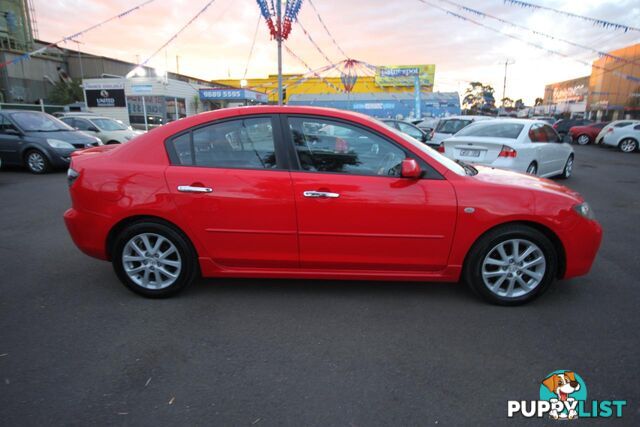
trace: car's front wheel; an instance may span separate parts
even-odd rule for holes
[[[41,152],[37,150],[29,150],[25,155],[25,164],[27,168],[31,173],[38,174],[44,174],[50,170],[50,164],[46,156]]]
[[[619,144],[619,148],[622,152],[627,153],[631,153],[635,151],[638,147],[638,142],[635,140],[631,138],[627,138],[622,140]]]
[[[502,305],[517,305],[529,302],[544,292],[555,279],[557,271],[557,253],[553,244],[544,234],[533,228],[523,225],[507,225],[493,230],[487,233],[479,239],[469,252],[464,268],[463,277],[465,282],[479,295],[491,303]]]
[[[133,224],[124,229],[116,238],[113,246],[112,257],[113,266],[117,275],[124,285],[133,291],[144,296],[157,298],[171,296],[182,290],[194,281],[198,274],[197,257],[195,252],[187,238],[180,232],[169,226],[159,222],[151,221],[142,221]]]
[[[586,145],[590,143],[590,138],[589,136],[585,134],[582,134],[578,136],[576,140],[579,145]]]

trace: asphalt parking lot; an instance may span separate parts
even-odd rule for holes
[[[537,400],[541,379],[554,370],[569,369],[579,373],[587,384],[589,400],[626,400],[623,424],[640,424],[639,346],[640,340],[640,153],[628,155],[606,147],[576,147],[575,175],[566,183],[588,199],[604,229],[604,240],[593,270],[588,276],[558,283],[541,298],[524,307],[508,308],[486,305],[460,285],[288,280],[202,280],[178,298],[151,301],[134,295],[119,283],[109,264],[87,257],[74,247],[63,224],[62,214],[69,205],[65,174],[34,176],[22,170],[0,170],[0,418],[2,425],[248,425],[362,426],[385,425],[483,425],[518,424],[506,417],[507,400]]]

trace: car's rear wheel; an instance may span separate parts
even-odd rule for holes
[[[533,162],[527,167],[526,172],[528,174],[533,175],[537,175],[537,163],[535,162]]]
[[[26,167],[31,173],[38,174],[42,174],[47,173],[50,169],[50,164],[46,156],[41,152],[37,150],[31,150],[26,153],[24,158]]]
[[[635,151],[638,147],[638,142],[635,140],[631,138],[627,138],[622,140],[619,144],[619,148],[622,152],[626,153],[630,153]]]
[[[560,176],[561,179],[568,179],[572,174],[574,162],[574,157],[572,153],[568,158],[566,162],[562,173]]]
[[[193,282],[197,276],[198,270],[196,253],[187,238],[180,232],[171,227],[159,222],[151,221],[141,221],[128,226],[116,237],[112,253],[113,266],[117,275],[124,285],[134,292],[149,297],[167,297],[175,294],[182,290]]]
[[[464,281],[479,295],[491,303],[502,305],[519,305],[530,301],[542,294],[555,279],[558,265],[557,253],[553,244],[544,234],[533,228],[523,225],[508,225],[493,230],[481,237],[471,249],[466,259],[463,275]]]
[[[585,134],[580,134],[576,139],[576,140],[579,145],[586,145],[590,143],[590,138],[589,136]]]

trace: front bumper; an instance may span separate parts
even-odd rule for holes
[[[565,270],[562,278],[566,279],[579,276],[586,275],[590,270],[594,261],[602,240],[602,228],[597,221],[581,218],[572,229],[565,234],[562,239],[565,251]]]

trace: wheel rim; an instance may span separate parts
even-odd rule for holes
[[[532,175],[536,175],[537,171],[537,168],[535,164],[531,164],[527,169],[527,173]]]
[[[510,239],[496,245],[483,260],[481,273],[484,284],[493,294],[505,298],[518,298],[531,292],[541,284],[546,270],[546,259],[541,249],[533,242],[523,239]]]
[[[122,255],[122,261],[125,273],[137,285],[149,290],[157,290],[166,288],[174,283],[180,275],[182,264],[180,255],[175,245],[168,239],[158,234],[152,233],[142,233],[133,237],[125,244]]]
[[[45,161],[43,157],[39,153],[33,152],[28,155],[27,160],[28,165],[30,169],[36,172],[42,172],[44,169],[45,165]]]
[[[629,139],[625,139],[627,140],[622,141],[620,147],[623,152],[631,152],[635,150],[636,146],[635,141]]]
[[[567,177],[571,176],[572,172],[573,164],[573,157],[570,157],[567,161],[566,165],[565,166],[565,176]]]
[[[589,137],[586,135],[580,135],[577,140],[580,145],[585,145],[589,143]]]

